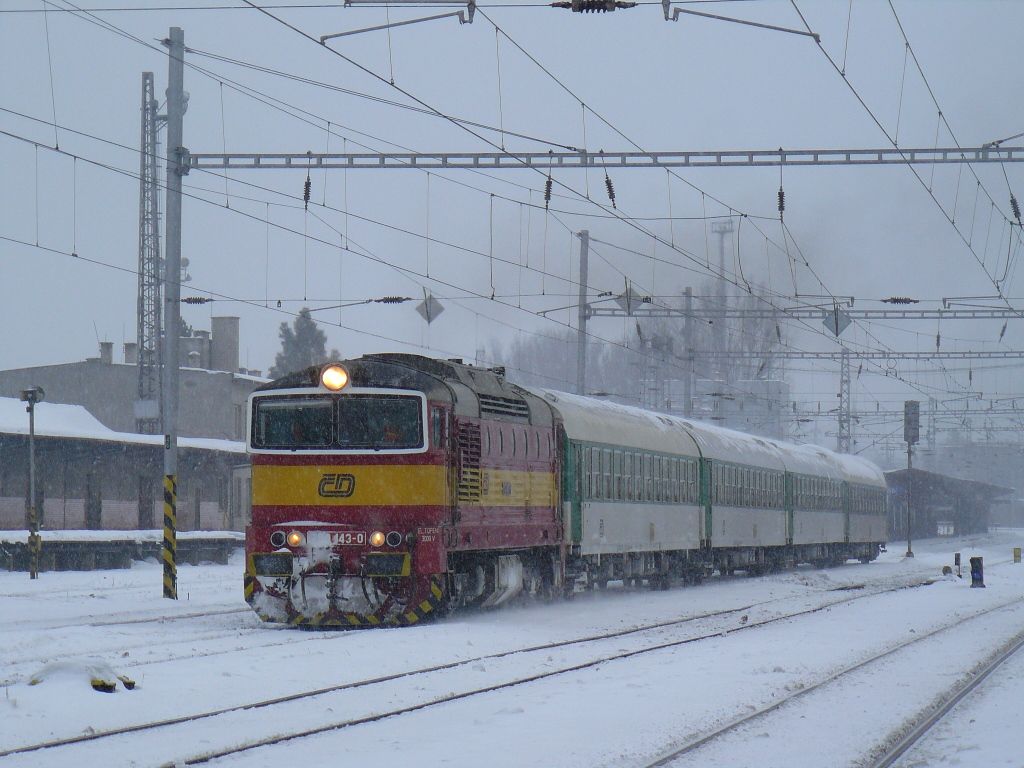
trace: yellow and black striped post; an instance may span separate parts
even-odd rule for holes
[[[163,597],[170,599],[177,599],[176,570],[176,475],[171,474],[164,476],[163,484],[164,488],[163,519],[163,545],[162,549],[163,569]]]
[[[29,562],[30,579],[37,579],[39,570],[39,562],[42,545],[40,536],[38,532],[38,517],[36,508],[33,503],[29,509],[29,525],[28,548],[30,557]]]

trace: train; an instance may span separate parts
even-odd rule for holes
[[[674,582],[695,583],[715,571],[761,573],[809,562],[819,566],[875,559],[887,541],[886,486],[882,472],[868,460],[810,445],[796,445],[591,397],[520,386],[507,380],[504,370],[409,354],[385,353],[313,366],[258,387],[248,401],[252,510],[246,533],[245,598],[261,620],[301,627],[407,626],[455,609],[499,607],[526,594],[548,599],[622,580],[626,585],[665,588]]]

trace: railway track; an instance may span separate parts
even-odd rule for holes
[[[1024,633],[1023,631],[973,670],[967,679],[949,691],[942,701],[920,715],[913,723],[906,727],[901,735],[870,763],[870,768],[888,768],[896,763],[899,759],[927,736],[958,704],[986,681],[992,674],[1024,648]]]
[[[611,662],[749,630],[828,610],[844,604],[929,583],[931,579],[916,579],[894,585],[872,587],[857,585],[860,589],[837,588],[825,593],[826,598],[814,605],[758,618],[749,615],[758,609],[767,611],[771,603],[799,601],[806,603],[807,597],[786,597],[718,611],[714,611],[527,647],[517,648],[439,664],[199,713],[16,747],[0,752],[0,757],[61,752],[89,742],[99,742],[207,721],[253,710],[285,706],[357,689],[365,689],[398,681],[402,682],[516,656],[545,653],[556,649],[590,645],[631,636],[640,640],[638,646],[610,653],[595,653],[583,661],[559,665],[528,676],[517,676],[486,685],[451,692],[447,682],[442,681],[448,692],[403,706],[388,708],[345,719],[321,723],[302,730],[276,734],[173,761],[172,765],[197,765],[261,747],[387,719],[436,706],[595,667]],[[657,633],[703,623],[713,623],[709,629],[669,640],[659,640]],[[328,710],[322,701],[317,711]]]
[[[84,620],[70,623],[65,619],[61,619],[59,624],[49,620],[41,620],[34,622],[21,622],[13,628],[23,632],[26,628],[37,630],[54,631],[64,629],[78,629],[84,627],[114,627],[153,623],[166,623],[240,613],[251,613],[251,608],[246,606],[235,607],[178,614],[171,614],[161,613],[146,617],[125,618],[90,620],[91,617],[80,617]]]
[[[978,619],[1014,606],[1024,604],[1024,599],[1016,599],[962,617],[840,669],[766,706],[732,720],[724,725],[694,736],[681,746],[644,765],[644,768],[663,768],[671,765],[680,758],[692,754],[734,732],[814,692],[827,687],[869,666],[943,633],[961,628],[964,622]],[[1011,643],[1008,649],[996,654],[962,689],[956,689],[953,701],[920,721],[875,763],[871,768],[884,768],[890,765],[925,734],[954,706],[986,677],[1024,645],[1024,633],[1020,633]]]
[[[201,634],[190,634],[186,639],[162,646],[157,659],[136,659],[118,662],[118,669],[131,669],[158,664],[238,653],[237,648],[200,652],[194,650],[195,641],[214,641],[221,638],[232,639],[237,638],[237,627],[233,627],[228,631],[213,631]],[[47,625],[46,630],[67,628],[92,627],[114,627],[168,621],[203,618],[252,612],[248,607],[243,607],[170,616],[94,622],[83,624],[61,624],[55,627]],[[282,632],[288,635],[287,639],[255,644],[260,649],[284,646],[293,647],[297,644],[327,641],[348,637],[351,633],[332,630],[316,633],[312,636],[296,637],[292,628],[267,626],[261,623],[256,626],[258,631],[275,633]],[[60,653],[60,660],[65,661],[97,657],[112,653],[122,655],[125,651],[144,649],[155,653],[152,641],[129,644],[121,642],[105,647],[91,646],[88,650],[75,654]],[[21,665],[32,665],[35,669],[41,662],[38,651],[28,656],[6,658],[5,671],[16,670]],[[910,575],[902,586],[932,583],[932,576]],[[866,588],[867,584],[856,583],[832,587],[827,591],[852,591]],[[178,655],[162,650],[176,644],[187,645],[186,650]],[[9,673],[0,681],[0,685],[9,685],[18,681],[18,675]],[[746,610],[765,603],[755,603],[735,610]],[[679,620],[673,619],[668,626]],[[780,599],[797,599],[792,597]]]

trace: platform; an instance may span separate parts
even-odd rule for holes
[[[159,559],[162,547],[162,530],[126,531],[62,530],[40,532],[42,543],[39,567],[40,571],[115,569],[130,568],[132,561],[152,558]],[[204,562],[226,564],[232,552],[244,546],[244,533],[232,531],[188,531],[179,533],[177,539],[177,563],[197,565]],[[11,571],[29,571],[28,530],[0,531],[0,569]]]

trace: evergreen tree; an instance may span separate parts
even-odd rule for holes
[[[279,330],[279,336],[281,340],[281,350],[276,356],[274,364],[268,371],[272,379],[339,357],[338,352],[332,349],[330,359],[325,350],[326,336],[312,319],[309,308],[302,308],[291,327],[288,323],[281,323]]]

